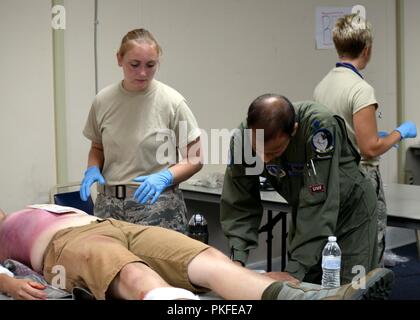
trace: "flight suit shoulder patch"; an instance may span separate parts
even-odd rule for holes
[[[329,129],[325,128],[320,128],[314,132],[311,139],[312,147],[318,157],[321,157],[326,156],[330,154],[334,151],[335,146],[334,137],[332,133]]]

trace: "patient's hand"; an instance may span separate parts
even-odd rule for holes
[[[8,282],[5,286],[7,294],[11,296],[13,299],[20,300],[45,300],[47,297],[46,293],[44,292],[45,286],[37,282],[27,279],[22,279],[8,278]]]
[[[269,272],[263,274],[275,280],[285,282],[290,282],[294,284],[299,284],[300,282],[300,281],[289,274],[290,273],[284,272]]]

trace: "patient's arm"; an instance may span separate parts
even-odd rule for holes
[[[4,293],[10,296],[14,299],[19,300],[46,300],[46,293],[42,290],[46,287],[41,284],[27,279],[16,279],[4,274],[0,274],[0,292]]]

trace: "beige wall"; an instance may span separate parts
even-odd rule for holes
[[[405,118],[414,122],[420,125],[420,110],[419,106],[420,102],[420,92],[419,88],[420,72],[420,65],[419,61],[420,53],[420,38],[418,32],[420,29],[420,1],[416,0],[406,0],[403,2],[404,6],[404,22],[403,26],[404,34],[404,48],[403,52],[404,66],[403,76],[404,90],[403,92],[405,105]],[[417,144],[420,142],[420,138],[409,141],[406,145]]]
[[[1,41],[0,64],[0,164],[0,206],[7,212],[20,209],[30,203],[46,202],[49,189],[55,182],[54,122],[52,63],[52,50],[50,1],[46,0],[31,1],[23,0],[1,0],[0,5],[0,37]]]
[[[402,89],[400,93],[402,97],[401,113],[402,121],[410,120],[416,123],[420,134],[420,110],[418,107],[420,99],[419,81],[420,73],[420,65],[419,61],[420,51],[420,39],[418,35],[418,30],[420,30],[420,1],[416,0],[402,0],[401,5],[402,24],[400,27],[402,31],[402,37],[401,42],[403,47],[399,48],[401,54],[401,85]],[[390,247],[397,247],[416,240],[413,230],[394,228],[387,228],[387,242]],[[405,153],[408,147],[414,144],[419,144],[420,140],[419,137],[415,139],[407,139],[401,146],[402,160],[404,163]],[[389,167],[397,167],[394,163],[390,161],[384,162]],[[388,154],[384,156],[384,160],[388,160]],[[403,173],[405,168],[403,163],[401,170]],[[394,154],[395,149],[391,149]],[[385,171],[383,167],[381,172]]]
[[[90,104],[95,94],[94,50],[94,1],[76,0],[71,0],[64,3],[66,10],[65,53],[65,69],[66,99],[67,137],[68,175],[70,181],[79,181],[82,179],[84,170],[87,164],[87,156],[89,145],[83,137],[81,133],[89,111]]]

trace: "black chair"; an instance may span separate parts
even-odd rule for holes
[[[63,185],[57,185],[53,187],[50,193],[50,202],[59,205],[73,207],[81,210],[93,216],[93,212],[94,204],[92,199],[90,195],[87,201],[82,201],[80,197],[80,182],[74,182],[76,183],[71,183]],[[78,190],[73,190],[76,188]]]

